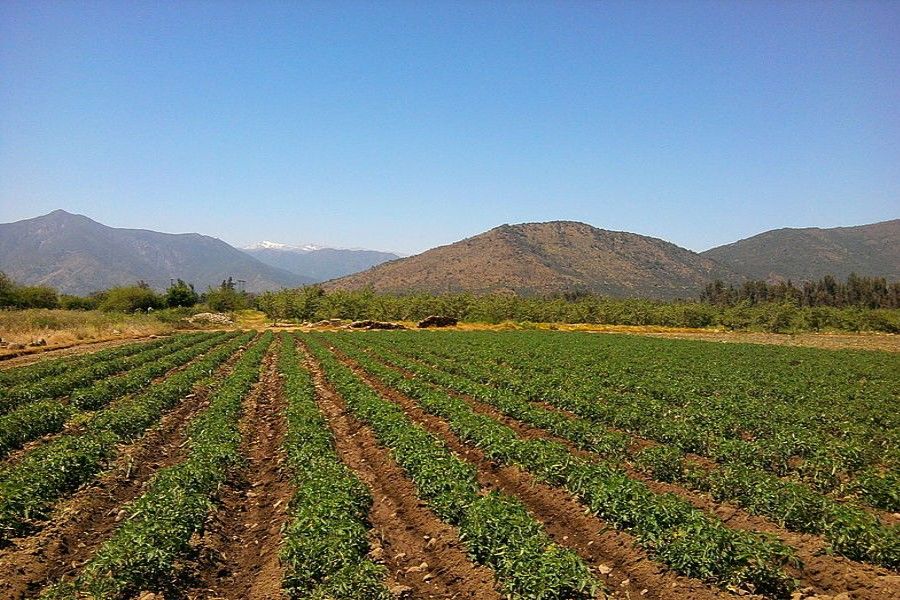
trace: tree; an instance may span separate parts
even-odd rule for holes
[[[192,284],[188,284],[179,278],[175,283],[174,283],[166,290],[165,299],[165,305],[171,308],[180,307],[190,307],[195,305],[199,300],[199,296],[196,292]]]
[[[158,308],[163,306],[163,299],[151,289],[137,285],[113,288],[107,290],[105,296],[99,306],[100,310],[112,312],[133,312],[137,310],[146,310],[150,308]]]

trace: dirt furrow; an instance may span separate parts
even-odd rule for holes
[[[283,573],[278,557],[282,530],[288,519],[287,510],[293,489],[284,467],[283,441],[286,429],[284,396],[277,369],[277,352],[274,347],[264,359],[261,378],[246,399],[239,426],[242,436],[241,451],[246,460],[245,465],[231,477],[220,493],[220,506],[212,518],[200,543],[198,585],[188,596],[205,598],[256,599],[280,598]]]
[[[307,356],[307,363],[314,377],[320,407],[334,433],[339,456],[371,490],[374,501],[369,517],[372,527],[372,558],[389,568],[392,591],[411,598],[498,600],[502,597],[495,588],[493,573],[487,568],[475,565],[468,557],[455,529],[435,516],[418,497],[414,485],[392,458],[389,450],[379,445],[373,431],[349,414],[342,399],[327,383],[319,366]]]
[[[679,598],[705,599],[734,597],[728,593],[693,579],[680,576],[650,558],[647,554],[636,547],[633,537],[586,513],[584,507],[567,492],[538,482],[528,473],[516,467],[500,466],[487,459],[481,450],[463,443],[452,431],[447,422],[424,411],[414,400],[387,386],[361,369],[357,364],[338,353],[339,358],[379,394],[401,406],[409,417],[442,439],[455,453],[478,467],[479,481],[484,488],[499,490],[519,498],[555,541],[574,550],[591,566],[595,573],[609,588],[611,597],[622,598],[674,599]]]
[[[205,388],[185,397],[174,409],[164,415],[159,424],[133,443],[123,447],[117,458],[103,475],[60,503],[46,526],[34,535],[13,540],[12,545],[0,551],[0,596],[12,600],[34,594],[42,587],[56,580],[75,575],[116,528],[124,515],[122,507],[142,494],[152,475],[160,469],[176,464],[185,457],[186,429],[191,420],[207,406],[210,388]],[[216,373],[215,379],[220,380],[226,376],[242,352],[238,350]]]
[[[802,582],[803,593],[814,594],[821,598],[849,592],[854,599],[869,599],[874,600],[891,597],[900,597],[900,576],[884,568],[851,560],[840,556],[823,554],[822,550],[827,543],[819,536],[789,532],[765,517],[751,515],[731,503],[717,503],[708,496],[677,485],[657,481],[640,472],[626,467],[628,475],[643,482],[656,493],[672,493],[686,500],[696,507],[719,518],[729,527],[734,529],[763,532],[774,535],[795,549],[803,565],[800,569],[791,569],[792,575]],[[552,440],[566,445],[573,454],[590,459],[597,459],[596,454],[576,448],[571,442],[553,435],[546,431],[505,416],[493,407],[470,396],[445,390],[452,395],[465,401],[477,412],[495,419],[515,430],[519,435],[529,439],[539,438]],[[382,392],[397,394],[373,378],[368,376],[369,382],[377,385]],[[362,373],[356,365],[342,356],[345,361]],[[410,377],[410,373],[398,368],[405,376]]]
[[[99,411],[114,407],[125,399],[130,397],[139,392],[122,395],[113,400],[107,405],[94,411],[81,411],[77,414],[77,418],[71,418],[65,425],[62,431],[42,436],[28,442],[21,447],[8,453],[2,460],[2,466],[12,465],[20,461],[28,454],[37,448],[43,446],[64,435],[71,435],[83,430],[86,422],[86,417]],[[216,346],[193,358],[187,363],[178,366],[151,380],[145,387],[149,387],[166,379],[179,372],[187,369],[195,363],[200,361],[211,352],[218,350],[221,346]],[[69,395],[58,399],[59,402],[68,403]]]
[[[50,347],[25,348],[20,351],[9,352],[0,356],[0,370],[10,369],[28,365],[45,360],[80,354],[88,355],[107,348],[164,337],[171,334],[154,335],[152,334],[133,337],[117,338],[109,340],[100,340],[89,342],[80,342],[72,344]]]

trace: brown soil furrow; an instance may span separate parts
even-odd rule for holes
[[[611,597],[661,599],[689,598],[696,599],[729,598],[733,595],[694,579],[680,576],[653,560],[637,547],[633,537],[586,513],[584,506],[566,491],[543,484],[518,467],[500,466],[486,458],[482,451],[461,441],[445,421],[424,411],[415,401],[370,375],[345,356],[336,351],[341,360],[382,396],[400,405],[410,418],[438,436],[458,455],[478,467],[480,485],[488,489],[496,489],[517,497],[543,526],[554,541],[575,551],[594,569],[596,575],[607,583]]]
[[[167,334],[149,335],[84,342],[59,346],[49,347],[26,348],[20,351],[15,351],[0,355],[0,371],[28,365],[44,360],[79,354],[91,354],[104,349],[131,343],[135,343],[167,336]]]
[[[797,551],[797,555],[803,563],[803,568],[792,570],[792,575],[808,586],[809,590],[820,594],[852,593],[853,598],[873,600],[890,597],[900,597],[900,577],[886,569],[838,556],[823,554],[822,549],[828,544],[819,536],[789,532],[765,517],[751,515],[731,503],[717,503],[708,496],[674,484],[659,482],[636,470],[623,466],[630,477],[644,482],[655,493],[672,493],[686,500],[696,507],[719,518],[724,524],[733,529],[762,532],[774,535]],[[505,416],[493,407],[470,396],[447,390],[443,390],[465,401],[477,412],[495,419],[515,430],[522,437],[530,439],[538,438],[551,440],[564,444],[575,455],[594,460],[599,457],[594,453],[578,449],[569,441],[555,436],[546,431]],[[408,371],[396,368],[407,377],[412,376]],[[553,406],[543,405],[552,411]]]
[[[45,445],[62,436],[74,434],[84,429],[85,417],[98,411],[81,411],[77,414],[77,418],[73,419],[66,423],[62,431],[46,435],[30,441],[20,448],[11,452],[4,457],[2,461],[4,467],[18,462],[26,455],[38,447]],[[145,387],[149,387],[170,377],[175,374],[188,368],[193,364],[201,360],[210,352],[217,350],[221,346],[216,346],[193,358],[189,362],[171,369],[162,375],[151,380]],[[98,410],[102,410],[112,407],[135,394],[131,393],[116,398],[106,406]],[[65,396],[57,400],[68,404],[69,397]]]
[[[645,449],[662,445],[660,442],[644,437],[637,433],[598,423],[596,426],[604,429],[612,433],[616,433],[629,437],[628,452],[633,454]],[[900,513],[895,513],[860,502],[859,507],[880,519],[884,523],[889,526],[900,524]],[[721,465],[709,457],[694,453],[685,453],[685,459],[689,462],[708,470],[719,468]],[[530,400],[535,405],[544,409],[564,414],[573,419],[585,420],[572,412],[542,400]],[[373,354],[368,348],[361,348],[375,359],[387,363],[392,368],[402,373],[408,378],[415,377],[413,373],[406,369],[377,354]],[[443,367],[433,364],[426,359],[404,354],[404,358],[414,361],[430,369],[447,372]],[[844,503],[848,501],[834,493],[826,495],[835,502]],[[454,390],[445,390],[456,396],[471,398]],[[490,387],[496,386],[476,381],[476,383]],[[783,481],[791,481],[786,477],[779,477]]]
[[[188,595],[201,598],[256,599],[280,598],[283,573],[278,557],[282,530],[288,519],[287,509],[293,492],[289,478],[283,467],[284,455],[282,446],[286,429],[284,412],[285,402],[277,368],[277,352],[273,347],[264,359],[261,378],[247,397],[239,426],[242,435],[241,452],[247,462],[230,479],[220,492],[220,507],[211,518],[200,544],[199,577],[200,585]]]
[[[307,356],[317,389],[319,405],[334,432],[337,450],[342,461],[350,467],[371,490],[374,501],[370,514],[373,559],[384,564],[390,573],[393,590],[411,598],[498,600],[502,597],[495,588],[493,573],[487,568],[475,565],[469,558],[455,528],[443,522],[418,498],[415,487],[392,457],[389,450],[379,445],[373,431],[349,414],[342,399],[327,383],[318,364]]]
[[[122,507],[143,493],[150,478],[160,469],[175,464],[184,458],[185,430],[192,419],[207,406],[211,388],[206,387],[186,397],[143,436],[130,445],[124,446],[116,459],[105,473],[59,504],[47,525],[36,534],[14,540],[11,546],[0,550],[0,595],[12,600],[36,593],[40,588],[58,579],[74,576],[116,528],[123,515]],[[238,350],[217,372],[215,379],[219,380],[226,376],[242,352]]]

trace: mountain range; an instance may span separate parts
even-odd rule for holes
[[[111,228],[83,216],[57,210],[43,216],[0,225],[0,269],[17,282],[34,285],[49,285],[64,293],[83,294],[120,285],[128,285],[143,280],[156,289],[164,289],[174,277],[193,283],[199,291],[217,285],[224,279],[244,280],[245,290],[254,291],[306,284],[313,280],[265,264],[218,239],[194,233],[170,234],[146,230]]]
[[[240,251],[220,240],[195,233],[169,234],[145,230],[111,228],[85,217],[58,210],[47,215],[0,225],[0,269],[19,283],[50,285],[65,293],[81,294],[142,280],[161,290],[174,278],[185,279],[202,291],[228,277],[242,281],[249,292],[321,282],[326,289],[359,289],[369,287],[380,292],[452,292],[538,294],[581,292],[660,298],[695,297],[706,283],[717,278],[737,284],[747,279],[816,279],[829,274],[843,279],[852,272],[900,281],[900,220],[831,229],[778,229],[699,253],[656,238],[625,232],[611,231],[572,221],[503,225],[466,239],[405,258],[386,252],[289,245],[265,241]]]
[[[268,265],[306,277],[318,282],[329,280],[368,269],[381,263],[399,258],[397,254],[372,250],[331,248],[314,245],[295,246],[265,241],[243,249],[248,254]]]
[[[715,279],[737,284],[749,279],[804,281],[832,275],[844,280],[851,272],[867,276],[880,276],[892,281],[900,280],[900,219],[862,226],[830,229],[778,229],[698,254],[660,239],[625,232],[607,231],[582,223],[566,221],[504,225],[481,234],[404,259],[387,262],[369,270],[324,283],[327,289],[357,289],[370,287],[377,291],[397,293],[415,291],[435,293],[458,291],[538,294],[585,291],[610,295],[661,298],[695,297],[705,284]]]
[[[844,280],[853,272],[859,275],[880,276],[892,281],[900,281],[900,219],[866,225],[825,229],[818,228],[784,229],[771,230],[743,240],[708,250],[700,254],[724,265],[748,278],[760,280],[789,279],[793,281],[815,280],[830,275]]]

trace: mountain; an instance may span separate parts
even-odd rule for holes
[[[399,258],[396,254],[377,251],[328,248],[314,245],[293,246],[274,242],[264,241],[243,249],[247,253],[264,263],[320,282],[365,270],[387,261]]]
[[[157,289],[164,289],[172,278],[180,278],[194,284],[199,291],[218,284],[229,276],[246,281],[245,290],[259,291],[309,283],[309,279],[266,265],[218,239],[194,233],[168,234],[145,230],[112,228],[93,221],[87,217],[57,210],[44,216],[0,225],[0,269],[19,283],[51,286],[65,293],[84,294],[118,285],[129,285],[142,279]]]
[[[706,283],[716,278],[735,280],[740,278],[709,259],[663,240],[631,233],[602,230],[583,223],[566,221],[501,226],[462,241],[432,249],[418,255],[385,263],[364,272],[327,282],[326,289],[357,289],[367,287],[383,292],[505,292],[521,294],[543,294],[571,291],[585,291],[617,296],[642,296],[658,298],[695,297]]]
[[[843,280],[853,272],[865,276],[880,276],[892,281],[900,281],[900,219],[866,225],[826,229],[814,228],[791,229],[787,228],[768,231],[749,238],[708,250],[701,254],[748,278],[766,280],[789,279],[793,281],[814,280],[829,274]]]

